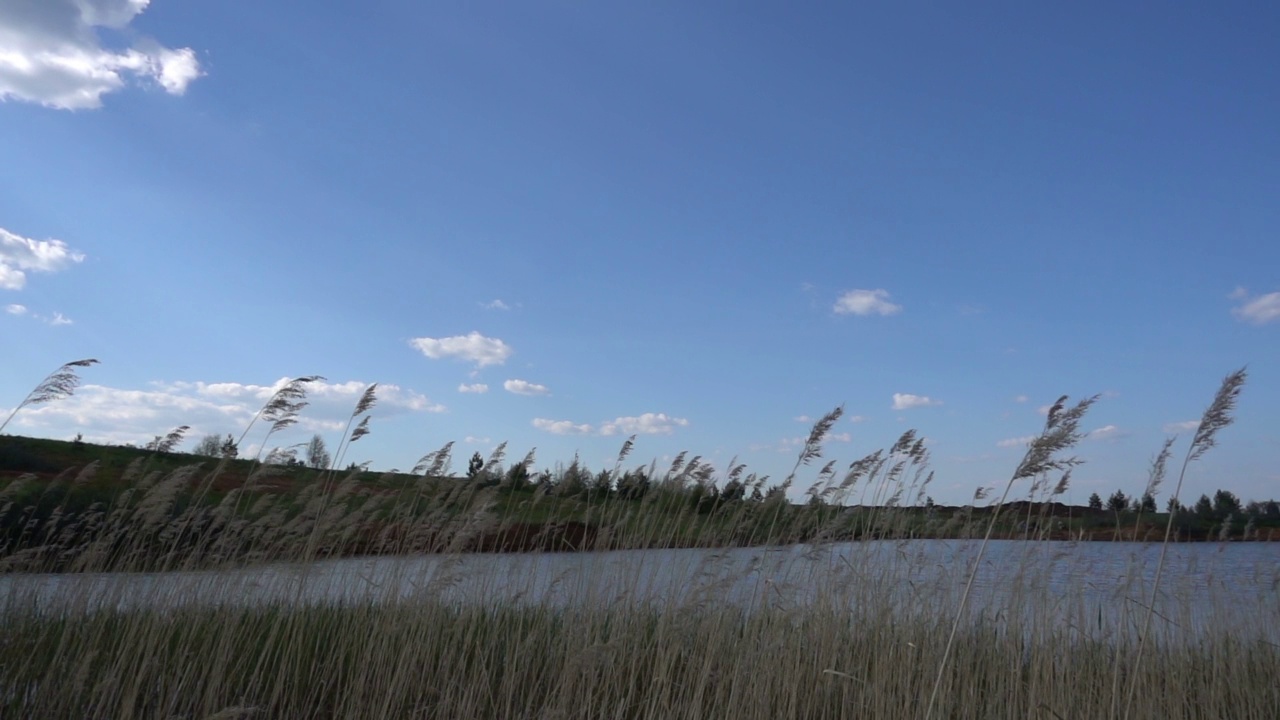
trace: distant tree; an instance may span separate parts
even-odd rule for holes
[[[617,490],[618,496],[626,500],[639,500],[646,495],[650,487],[650,481],[643,469],[625,472],[617,483]]]
[[[1237,496],[1232,492],[1220,489],[1216,491],[1213,500],[1213,512],[1216,517],[1224,517],[1239,514],[1241,510],[1241,503]]]
[[[331,464],[331,457],[329,452],[323,439],[319,434],[314,434],[308,444],[306,450],[306,465],[314,469],[327,469]]]
[[[721,501],[726,503],[737,502],[743,499],[746,493],[746,488],[744,484],[738,480],[734,479],[727,482],[721,490],[720,495]]]
[[[1107,504],[1107,508],[1112,511],[1118,513],[1125,511],[1128,507],[1129,502],[1127,497],[1122,491],[1118,490],[1108,498]]]
[[[750,495],[750,501],[754,503],[759,503],[764,501],[764,495],[761,490],[759,485],[753,485],[751,494]]]
[[[1090,495],[1088,502],[1088,508],[1095,510],[1101,510],[1103,507],[1103,502],[1101,497],[1095,492]]]
[[[478,451],[473,454],[468,464],[467,477],[469,479],[474,479],[479,475],[485,464],[485,460]]]
[[[211,457],[222,457],[223,439],[218,434],[211,434],[203,437],[196,445],[192,452],[196,455]]]
[[[71,442],[76,445],[81,445],[83,442],[83,434],[78,431]]]
[[[1154,496],[1150,493],[1144,493],[1138,501],[1138,510],[1143,513],[1155,513],[1157,510],[1157,505]]]
[[[1263,512],[1264,516],[1270,519],[1276,519],[1280,518],[1280,503],[1275,500],[1269,500],[1263,504],[1264,509]]]
[[[1202,519],[1208,519],[1213,517],[1213,506],[1212,502],[1207,495],[1202,494],[1194,506],[1194,513]]]
[[[1174,514],[1183,512],[1185,509],[1181,502],[1175,497],[1171,496],[1167,502],[1166,507],[1167,512]]]
[[[219,455],[224,458],[229,459],[236,459],[238,456],[238,446],[232,435],[228,433],[219,450]]]
[[[608,498],[612,492],[613,484],[611,473],[606,470],[601,470],[593,479],[590,486],[590,495],[593,500],[604,500]]]
[[[530,476],[527,468],[524,463],[516,463],[509,468],[504,476],[503,485],[508,488],[515,489],[521,488],[529,484]]]

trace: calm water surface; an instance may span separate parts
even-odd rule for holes
[[[307,564],[279,564],[227,571],[137,574],[0,575],[0,607],[62,612],[108,607],[259,604],[376,603],[429,599],[461,604],[524,603],[553,605],[639,603],[663,605],[732,604],[748,608],[768,606],[786,609],[821,604],[892,607],[901,612],[954,613],[979,549],[980,542],[919,540],[763,548],[612,551],[600,553],[516,554],[351,558]],[[1046,612],[1061,626],[1125,626],[1145,612],[1161,546],[1137,543],[992,541],[979,565],[968,605],[971,612],[994,619],[1024,617],[1042,620]],[[1171,629],[1246,630],[1280,643],[1280,543],[1194,544],[1170,545],[1155,607],[1163,625]]]

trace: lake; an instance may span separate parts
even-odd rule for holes
[[[891,609],[898,613],[953,618],[981,542],[913,540],[767,548],[640,550],[587,553],[490,554],[364,557],[203,572],[0,575],[0,608],[7,612],[21,607],[44,613],[76,612],[100,608],[175,607],[189,605],[378,603],[426,600],[467,604],[654,604],[668,608],[707,604],[733,604],[750,610],[766,607],[789,610],[816,606]],[[1161,546],[1139,543],[992,541],[977,571],[967,607],[974,617],[1009,622],[1022,618],[1033,624],[1109,633],[1133,628],[1145,612]],[[1190,543],[1170,545],[1156,607],[1159,628],[1187,638],[1206,631],[1247,633],[1280,644],[1280,543]]]

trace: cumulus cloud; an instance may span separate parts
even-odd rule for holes
[[[1003,448],[1018,447],[1024,447],[1029,445],[1038,436],[1032,435],[1019,437],[1009,438],[1001,440],[996,443],[997,447]]]
[[[1176,422],[1165,424],[1163,428],[1164,433],[1173,434],[1184,432],[1189,432],[1197,430],[1200,425],[1200,421],[1196,420],[1189,420],[1187,421]]]
[[[1107,425],[1091,431],[1087,434],[1088,439],[1102,441],[1112,441],[1128,436],[1128,433],[1115,425]]]
[[[591,425],[587,424],[576,424],[567,420],[561,420],[559,421],[541,418],[536,418],[531,421],[534,428],[554,434],[561,435],[581,435],[590,434],[593,429]]]
[[[129,24],[150,5],[150,0],[37,0],[33,2],[0,2],[0,100],[26,101],[58,109],[88,109],[101,107],[103,95],[122,89],[130,79],[153,83],[172,95],[182,95],[190,83],[203,74],[192,48],[170,48],[128,29]],[[126,50],[104,44],[103,38],[113,40],[134,39]]]
[[[1243,321],[1259,325],[1270,323],[1280,318],[1280,291],[1252,297],[1244,288],[1238,288],[1230,295],[1231,299],[1239,300],[1240,304],[1232,310],[1232,314]]]
[[[922,407],[942,405],[941,401],[933,399],[927,396],[923,396],[903,393],[893,393],[893,400],[892,409],[897,410],[903,410]]]
[[[880,289],[869,290],[861,289],[855,289],[843,293],[834,304],[833,309],[836,314],[849,314],[861,316],[877,315],[888,316],[900,313],[903,308],[889,301],[890,294],[886,290]]]
[[[67,438],[81,431],[90,442],[142,444],[181,425],[191,426],[189,436],[195,438],[211,433],[239,435],[265,401],[287,382],[287,378],[270,385],[192,382],[152,383],[149,389],[124,389],[92,384],[80,386],[72,396],[52,403],[26,408],[15,417],[12,426],[27,434]],[[294,435],[342,431],[354,405],[369,384],[359,381],[340,383],[319,382],[309,386],[308,398],[311,404],[301,412]],[[378,418],[409,412],[442,412],[445,408],[420,394],[392,384],[379,384],[377,391],[378,402],[373,412]],[[10,410],[0,410],[6,416]]]
[[[71,250],[62,240],[33,240],[0,227],[0,289],[19,290],[24,288],[28,272],[50,273],[59,271],[84,260],[85,255]],[[0,49],[0,57],[3,57],[3,49]]]
[[[687,419],[668,416],[664,413],[645,413],[639,416],[619,417],[610,422],[602,423],[600,435],[633,434],[649,435],[658,434],[671,434],[676,427],[686,427],[689,423]]]
[[[529,396],[541,396],[548,395],[550,391],[546,386],[519,379],[511,379],[504,382],[503,386],[506,391],[515,394]]]
[[[463,383],[458,386],[458,392],[463,393],[483,394],[489,390],[489,385],[482,383],[475,383],[469,384]]]
[[[409,344],[430,359],[440,359],[451,358],[475,363],[479,368],[491,365],[502,365],[513,353],[512,348],[500,339],[485,337],[478,332],[474,331],[466,335],[438,338],[423,337],[411,339]]]
[[[5,306],[5,313],[13,315],[23,315],[29,311],[24,305],[18,304],[10,304]]]

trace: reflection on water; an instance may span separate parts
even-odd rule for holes
[[[0,577],[0,606],[58,612],[106,607],[177,606],[194,604],[315,603],[373,603],[425,599],[456,603],[531,603],[561,606],[580,604],[652,603],[665,607],[695,604],[731,604],[750,609],[767,605],[784,609],[818,604],[840,607],[891,607],[902,613],[918,612],[944,618],[954,612],[980,545],[978,541],[918,541],[848,543],[811,547],[613,551],[601,553],[517,554],[352,558],[301,565],[280,564],[228,571],[139,574],[11,575]],[[972,613],[996,619],[1026,618],[1043,622],[1047,611],[1061,627],[1128,626],[1144,613],[1161,546],[1149,544],[992,541],[977,571],[969,604]],[[1155,608],[1163,628],[1184,634],[1189,629],[1240,630],[1280,634],[1280,543],[1171,544]]]

